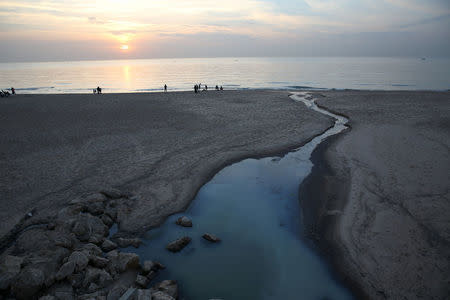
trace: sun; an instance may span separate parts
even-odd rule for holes
[[[125,51],[129,49],[128,45],[121,45],[120,48],[121,50]]]

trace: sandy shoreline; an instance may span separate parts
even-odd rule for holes
[[[312,216],[307,222],[308,227],[324,253],[329,257],[345,282],[352,286],[355,294],[372,299],[444,299],[449,292],[448,284],[450,243],[449,238],[449,188],[448,168],[450,164],[448,154],[450,102],[450,94],[443,92],[380,92],[343,91],[319,93],[325,96],[317,99],[318,104],[349,117],[351,128],[341,135],[327,141],[318,147],[312,157],[316,165],[311,176],[302,185],[303,197],[302,204]]]
[[[209,178],[226,165],[244,158],[272,155],[296,148],[331,126],[331,120],[306,108],[300,103],[292,102],[285,91],[234,91],[212,92],[197,94],[191,92],[138,94],[69,95],[20,95],[2,100],[0,138],[3,144],[0,159],[2,170],[0,190],[2,200],[7,208],[0,213],[2,220],[0,236],[5,236],[31,208],[37,208],[34,216],[27,223],[37,222],[55,213],[74,198],[110,187],[115,187],[134,195],[135,202],[121,217],[119,227],[122,232],[138,233],[161,223],[166,216],[183,210],[194,197],[196,192]]]

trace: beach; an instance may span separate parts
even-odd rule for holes
[[[135,235],[161,223],[167,216],[185,209],[201,186],[218,171],[225,166],[244,158],[264,156],[283,153],[301,145],[332,125],[332,120],[309,110],[302,104],[288,99],[289,92],[269,91],[211,91],[198,94],[190,92],[139,94],[65,95],[21,95],[2,99],[1,104],[1,183],[0,190],[3,208],[0,214],[2,221],[0,235],[4,240],[8,233],[29,212],[35,208],[35,214],[21,226],[35,222],[45,222],[46,218],[54,215],[71,201],[81,196],[113,187],[132,194],[135,202],[120,218],[118,231]]]
[[[34,247],[56,265],[45,269],[45,276],[58,270],[60,262],[77,247],[87,248],[92,243],[100,245],[105,253],[103,241],[109,238],[102,224],[98,232],[85,238],[85,231],[75,229],[78,224],[103,218],[113,202],[118,235],[125,238],[139,237],[148,230],[161,224],[168,216],[185,210],[202,186],[224,167],[243,159],[282,155],[306,143],[332,126],[335,120],[289,98],[289,90],[250,90],[246,91],[171,92],[166,93],[18,95],[0,100],[1,179],[0,192],[2,202],[0,240],[3,253],[23,256]],[[299,196],[306,230],[339,276],[358,297],[374,299],[443,299],[448,294],[450,220],[448,187],[450,108],[450,92],[348,91],[310,91],[319,106],[349,119],[349,128],[342,133],[328,139],[317,147],[312,156],[315,165],[310,176],[300,185]],[[78,239],[67,250],[47,246],[63,236],[69,238],[75,234]]]
[[[302,203],[313,215],[309,221],[309,226],[322,248],[348,283],[352,285],[359,295],[373,299],[444,299],[449,295],[450,213],[449,190],[450,182],[448,171],[450,164],[449,154],[450,128],[450,92],[396,92],[330,91],[315,95],[318,105],[349,117],[350,129],[318,147],[312,158],[316,166],[311,177],[302,185],[305,192]],[[307,203],[313,200],[313,195],[318,203]]]

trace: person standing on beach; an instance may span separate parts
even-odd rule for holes
[[[167,85],[165,83],[164,88],[164,92],[167,92]]]
[[[194,85],[194,92],[197,93],[198,89],[197,85]]]
[[[205,83],[205,91],[209,90],[208,89],[208,87]]]
[[[16,93],[15,94],[15,90],[12,86],[11,89],[12,95],[15,95]]]

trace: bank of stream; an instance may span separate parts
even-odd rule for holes
[[[186,212],[169,217],[163,225],[147,232],[143,238],[144,244],[138,249],[127,249],[139,254],[142,260],[158,260],[167,266],[166,270],[162,271],[155,280],[177,279],[183,299],[352,299],[350,292],[338,282],[324,260],[306,244],[299,203],[299,185],[309,174],[313,165],[310,158],[312,152],[323,140],[344,130],[347,119],[317,107],[311,96],[305,93],[293,93],[290,99],[303,102],[307,107],[335,118],[335,125],[300,148],[281,157],[272,157],[260,159],[247,159],[224,168],[202,187]],[[168,243],[183,236],[192,237],[191,243],[178,253],[169,252],[164,248]],[[174,221],[181,216],[187,216],[193,220],[193,228],[178,227]],[[211,233],[219,237],[222,241],[218,243],[210,243],[202,238],[203,233]]]

